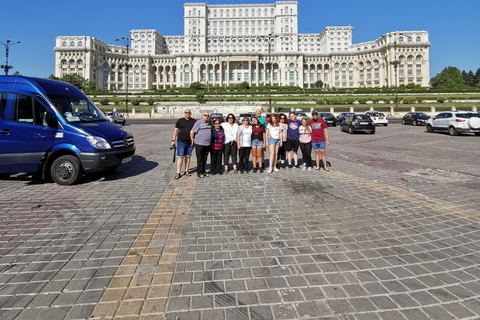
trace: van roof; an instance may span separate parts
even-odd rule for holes
[[[20,76],[0,76],[0,85],[6,89],[15,90],[13,89],[20,90],[26,92],[36,93],[41,94],[64,94],[68,93],[70,95],[79,96],[83,95],[80,90],[76,87],[68,83],[59,81],[41,78],[30,77]]]

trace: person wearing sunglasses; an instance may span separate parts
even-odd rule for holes
[[[242,119],[242,125],[238,127],[237,136],[237,147],[239,150],[239,168],[241,174],[248,173],[248,165],[251,148],[252,144],[251,145],[252,133],[252,128],[249,123],[249,119],[250,118],[246,117]]]
[[[225,133],[223,127],[221,127],[219,119],[215,119],[212,129],[212,139],[211,162],[211,166],[210,173],[213,175],[218,174],[223,175],[222,164],[222,155],[224,147]]]
[[[279,148],[276,166],[277,170],[281,167],[285,168],[286,151],[285,147],[285,143],[287,139],[287,132],[288,128],[287,123],[287,118],[285,114],[281,113],[280,115],[279,113],[280,125],[280,129],[282,133],[283,139],[282,144]]]
[[[191,145],[196,147],[195,148],[197,160],[197,176],[200,178],[208,177],[210,175],[206,171],[206,164],[209,152],[211,148],[212,130],[210,125],[208,121],[209,117],[209,113],[205,111],[202,115],[202,119],[197,120],[192,128],[190,132],[191,140]]]
[[[263,150],[266,146],[266,137],[265,128],[262,124],[257,117],[252,117],[251,123],[252,127],[252,153],[253,173],[256,173],[259,169],[261,174],[263,172]],[[257,169],[257,158],[259,167]]]
[[[233,166],[234,174],[238,173],[237,168],[237,137],[238,125],[235,121],[235,117],[231,112],[227,117],[227,122],[222,122],[221,126],[224,130],[225,134],[224,149],[224,173],[228,175],[228,169],[229,159],[231,158]]]
[[[190,109],[186,109],[184,113],[184,117],[179,119],[176,123],[172,138],[171,147],[176,145],[177,149],[177,162],[176,173],[174,177],[175,179],[179,179],[181,175],[185,175],[190,176],[191,174],[189,170],[190,160],[193,148],[192,143],[190,136],[190,132],[192,129],[196,121],[195,119],[191,118],[191,113]],[[185,169],[181,174],[182,165],[185,157]]]

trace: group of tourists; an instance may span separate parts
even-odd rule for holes
[[[236,123],[234,114],[228,114],[226,122],[220,123],[219,119],[214,119],[213,128],[209,122],[209,112],[203,112],[202,119],[196,120],[191,117],[191,111],[187,109],[184,117],[177,121],[173,134],[171,145],[177,147],[177,166],[174,178],[178,179],[183,175],[191,176],[191,172],[189,168],[191,155],[194,147],[197,159],[197,176],[202,178],[217,174],[229,174],[229,164],[231,160],[234,173],[248,173],[250,153],[252,154],[253,173],[264,173],[264,150],[268,147],[269,152],[268,173],[278,171],[282,168],[299,168],[298,150],[300,147],[303,158],[304,170],[313,170],[311,153],[314,149],[315,154],[316,170],[323,168],[329,174],[325,153],[326,146],[330,145],[327,124],[323,119],[319,118],[316,111],[312,112],[312,119],[303,118],[300,122],[294,112],[290,112],[288,116],[282,113],[278,114],[271,114],[267,124],[267,118],[261,116],[261,110],[257,109],[253,118],[244,117],[240,125]],[[206,165],[209,152],[211,156],[210,172],[206,172]],[[182,172],[182,164],[185,163],[185,168]]]

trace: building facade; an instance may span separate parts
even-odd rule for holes
[[[376,87],[414,84],[422,86],[429,86],[429,44],[427,31],[399,31],[388,33],[372,41],[352,45],[352,26],[325,27],[321,33],[302,34],[298,32],[298,1],[278,1],[270,4],[248,4],[208,5],[204,3],[184,3],[184,36],[164,36],[152,29],[145,30],[135,29],[130,31],[131,40],[128,47],[115,44],[108,44],[89,36],[60,36],[56,38],[55,55],[55,75],[60,78],[65,74],[77,74],[96,83],[97,88],[124,90],[128,80],[128,89],[133,91],[151,89],[186,87],[195,82],[216,86],[229,86],[247,82],[250,86],[273,85],[312,88],[319,79],[325,87]]]

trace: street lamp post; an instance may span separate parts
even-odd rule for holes
[[[397,74],[397,70],[399,63],[400,65],[400,61],[398,61],[397,57],[397,35],[396,33],[394,36],[394,61],[390,62],[394,67],[395,87],[395,110],[398,110],[398,91]],[[400,36],[403,34],[399,34],[398,36]]]
[[[269,110],[271,111],[272,104],[271,99],[271,92],[272,78],[272,74],[271,69],[272,71],[271,54],[271,44],[273,40],[276,36],[270,33],[268,36],[261,37],[267,40],[268,44],[268,60],[267,67],[269,78],[269,83],[268,81],[269,87]]]
[[[125,67],[126,79],[125,88],[126,92],[125,101],[125,116],[128,116],[128,88],[129,84],[128,80],[129,74],[129,68],[130,66],[128,62],[129,56],[128,57],[129,51],[129,46],[130,40],[131,39],[122,37],[122,38],[114,40],[117,42],[120,42],[125,44],[126,46],[126,58]]]
[[[6,49],[6,61],[5,65],[0,66],[0,67],[4,69],[5,75],[8,75],[8,70],[12,68],[13,68],[13,66],[9,66],[8,64],[9,48],[13,45],[21,43],[20,41],[13,43],[9,40],[7,40],[6,43],[0,41],[0,45],[1,43]]]

